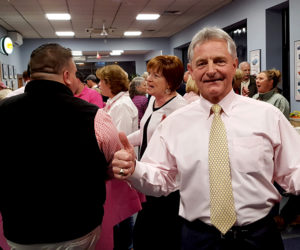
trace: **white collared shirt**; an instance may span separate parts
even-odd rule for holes
[[[104,106],[104,111],[105,111],[110,115],[112,119],[114,124],[118,130],[118,131],[122,131],[127,135],[137,130],[138,130],[138,111],[136,107],[129,96],[129,92],[120,92],[112,98],[108,99],[105,108]]]
[[[237,218],[236,225],[247,225],[267,215],[275,203],[279,202],[281,197],[272,181],[279,183],[286,191],[300,194],[300,137],[279,109],[267,103],[238,95],[232,91],[219,103],[223,110],[221,117],[225,125],[227,133],[234,199]],[[198,219],[210,225],[210,215],[209,177],[208,168],[208,151],[209,133],[213,117],[210,113],[212,104],[201,96],[200,99],[172,113],[158,126],[149,143],[141,161],[136,163],[135,173],[128,179],[134,187],[146,194],[156,196],[165,195],[179,188],[181,197],[179,215],[190,221]]]

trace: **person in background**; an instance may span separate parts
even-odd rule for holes
[[[149,72],[144,72],[142,75],[142,76],[145,80],[146,85],[147,87],[147,78],[149,74],[147,73]],[[151,97],[146,91],[146,96],[148,100],[148,104]]]
[[[184,75],[183,80],[179,86],[178,87],[176,91],[182,96],[184,96],[186,93],[186,84],[188,80],[188,77],[189,75],[187,70]]]
[[[130,99],[131,98],[133,102],[136,106],[138,110],[138,127],[140,127],[140,121],[142,118],[146,110],[148,103],[148,99],[146,96],[146,84],[147,86],[145,79],[142,77],[134,77],[130,83],[129,90]]]
[[[269,103],[278,108],[285,116],[289,121],[289,116],[290,110],[289,103],[285,97],[278,93],[277,86],[281,79],[281,71],[274,69],[263,71],[258,74],[256,78],[256,82],[258,93],[253,96],[253,98],[262,101]],[[299,198],[299,196],[295,196],[291,195],[291,198],[287,198],[285,200],[286,204],[283,208],[281,214],[279,214],[280,208],[280,203],[273,209],[275,220],[279,228],[282,229],[287,226],[287,224],[291,222],[296,215],[295,211],[299,211],[299,209],[296,209]],[[285,190],[281,188],[276,181],[274,185],[282,195],[285,195]],[[295,203],[295,208],[291,209],[293,203]],[[283,221],[279,221],[282,217]]]
[[[189,69],[201,92],[200,99],[174,112],[161,123],[153,134],[141,161],[136,161],[133,149],[124,133],[119,135],[124,148],[116,153],[112,165],[115,178],[126,180],[133,186],[145,194],[158,196],[165,195],[180,189],[180,215],[183,219],[182,238],[182,250],[239,250],[243,249],[260,250],[264,249],[283,250],[284,248],[281,236],[270,213],[273,206],[281,200],[281,195],[272,183],[276,181],[289,193],[300,194],[300,136],[279,109],[267,103],[237,95],[232,91],[232,82],[238,63],[235,43],[225,31],[216,27],[205,27],[194,36],[188,49]]]
[[[97,92],[97,91],[86,86],[83,82],[84,78],[82,73],[78,71],[76,73],[76,77],[77,85],[76,83],[77,88],[76,88],[74,96],[84,100],[88,102],[96,105],[100,108],[102,108],[105,106],[102,99],[102,95]]]
[[[8,94],[12,92],[12,90],[7,87],[4,83],[0,81],[0,100],[2,100],[7,97]]]
[[[163,55],[152,58],[147,65],[147,70],[149,74],[147,81],[147,92],[151,97],[148,106],[140,124],[140,129],[128,136],[129,141],[135,146],[141,146],[140,151],[139,158],[142,158],[144,152],[157,126],[168,116],[173,112],[187,104],[184,98],[175,91],[182,82],[184,71],[183,65],[179,57]],[[165,197],[159,197],[147,196],[146,201],[143,205],[143,209],[138,214],[134,229],[134,250],[161,249],[171,249],[173,250],[180,249],[180,232],[181,222],[178,216],[179,202],[179,193],[175,192]]]
[[[87,76],[84,81],[86,83],[88,87],[95,90],[99,93],[101,94],[101,92],[98,86],[98,80],[96,76],[92,74],[91,74]]]
[[[141,198],[143,201],[143,197],[135,190],[130,187],[127,183],[117,180],[111,180],[106,183],[107,191],[107,200],[105,204],[105,208],[104,219],[102,229],[102,234],[99,242],[101,249],[112,249],[112,244],[114,249],[115,250],[130,249],[132,244],[133,217],[131,217],[141,209]],[[138,128],[138,111],[131,99],[128,92],[129,82],[127,73],[118,65],[108,65],[101,68],[97,69],[96,74],[100,81],[100,88],[103,95],[109,98],[104,109],[111,117],[118,131],[122,131],[127,135],[137,130]]]
[[[258,74],[256,80],[256,84],[258,91],[258,93],[253,96],[253,98],[259,100],[270,103],[276,107],[284,114],[287,119],[289,119],[290,110],[289,103],[285,97],[278,93],[277,88],[278,83],[281,81],[281,72],[278,70],[274,69],[270,69],[270,70],[263,71]]]
[[[146,82],[147,80],[148,75],[149,75],[147,71],[143,73],[142,76],[145,80]]]
[[[255,80],[255,76],[251,76],[250,73],[250,63],[246,61],[239,63],[239,70],[240,68],[243,72],[243,78],[241,84],[241,95],[251,97],[255,94],[257,93],[257,89]]]
[[[119,131],[123,131],[127,135],[137,130],[138,128],[138,111],[136,107],[129,96],[128,87],[129,89],[129,82],[127,74],[120,66],[116,65],[108,65],[101,68],[96,71],[96,75],[100,80],[100,88],[103,95],[109,98],[106,105],[105,110],[111,117]]]
[[[243,77],[243,71],[240,69],[236,69],[236,70],[233,80],[233,90],[236,94],[240,94],[241,92],[241,84]]]
[[[27,69],[27,70],[24,71],[22,75],[23,81],[23,86],[15,90],[10,92],[6,97],[9,97],[17,95],[24,93],[24,92],[26,85],[30,80],[30,74],[29,65]]]
[[[0,209],[3,220],[3,231],[9,245],[13,250],[68,249],[72,250],[81,249],[94,249],[100,234],[103,215],[103,206],[105,199],[105,181],[108,177],[108,169],[115,151],[119,150],[121,145],[118,136],[118,132],[111,119],[105,112],[94,105],[73,96],[76,88],[76,66],[73,60],[71,50],[54,43],[48,43],[40,46],[31,53],[30,60],[31,81],[26,85],[24,94],[7,98],[0,102],[1,132],[10,129],[17,132],[22,124],[22,133],[2,133],[0,147],[1,152],[12,161],[1,163],[0,186],[0,194],[1,198]],[[16,144],[20,150],[15,152]],[[9,188],[13,182],[14,188]]]
[[[200,92],[195,82],[192,78],[190,74],[188,75],[188,79],[186,83],[186,94],[183,96],[185,100],[189,103],[190,103],[199,99],[200,93]]]

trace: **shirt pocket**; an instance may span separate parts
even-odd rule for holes
[[[237,138],[233,140],[233,147],[232,149],[233,153],[233,157],[231,159],[232,163],[232,167],[237,169],[239,172],[246,173],[259,172],[263,171],[262,167],[263,151],[263,138],[256,136],[250,136],[252,137],[247,137]]]

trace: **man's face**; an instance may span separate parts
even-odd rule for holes
[[[232,82],[237,66],[238,61],[237,58],[233,59],[228,50],[227,46],[227,42],[224,40],[211,40],[195,46],[194,51],[194,55],[191,63],[188,64],[188,68],[200,91],[201,95],[212,103],[217,103],[223,99],[232,89]]]
[[[250,77],[250,65],[248,63],[245,63],[241,64],[240,68],[243,72],[243,81],[248,81],[248,80]]]

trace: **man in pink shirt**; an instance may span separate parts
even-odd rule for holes
[[[76,72],[77,84],[77,88],[75,92],[74,96],[82,99],[88,102],[96,105],[100,108],[103,108],[104,106],[103,100],[101,94],[97,92],[97,91],[86,86],[83,82],[84,78],[82,73],[78,71]]]
[[[282,112],[272,105],[239,95],[235,94],[232,88],[232,80],[238,65],[235,43],[229,35],[221,29],[214,27],[201,29],[193,38],[188,51],[189,59],[188,68],[201,93],[200,99],[176,111],[169,116],[158,126],[149,143],[141,161],[136,161],[133,148],[124,135],[120,134],[124,148],[116,153],[112,164],[115,178],[126,179],[136,188],[145,194],[155,196],[167,195],[175,190],[180,190],[180,204],[179,215],[183,218],[182,239],[182,250],[238,250],[242,249],[255,250],[263,249],[284,250],[283,243],[272,216],[271,210],[281,199],[281,195],[274,185],[274,180],[288,192],[299,195],[300,191],[300,136],[285,117]],[[214,211],[210,209],[216,200],[211,195],[212,191],[211,186],[216,182],[211,179],[209,159],[217,149],[209,155],[210,130],[215,116],[219,118],[220,123],[224,124],[228,151],[227,156],[228,164],[221,165],[218,173],[223,173],[226,165],[229,170],[232,202],[230,212],[233,219],[227,229],[222,231],[214,219]],[[217,219],[224,223],[223,214],[227,212],[228,207],[221,207],[226,201],[225,194],[218,206],[223,208]],[[212,110],[213,106],[221,107],[221,113],[215,115]],[[219,185],[226,181],[221,176],[218,180]],[[213,194],[223,193],[221,189]]]

